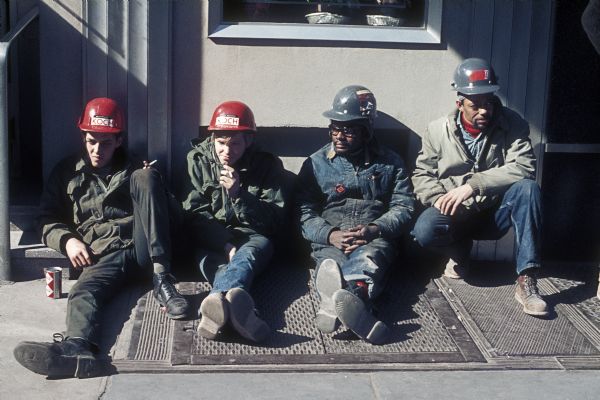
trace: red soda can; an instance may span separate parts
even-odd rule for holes
[[[54,299],[60,299],[62,292],[62,267],[50,267],[48,268],[44,268],[45,277],[46,281],[46,293],[47,297]]]

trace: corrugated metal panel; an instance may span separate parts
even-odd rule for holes
[[[116,1],[108,2],[108,49],[107,72],[107,96],[113,98],[127,111],[128,87],[127,83],[128,79],[127,69],[128,53],[128,10],[129,2]]]
[[[83,94],[84,102],[92,98],[106,96],[108,87],[107,80],[108,27],[107,20],[107,3],[103,1],[85,1],[83,8],[83,36],[86,40],[82,40],[83,66],[84,81],[83,90]]]
[[[82,22],[80,17],[82,13],[82,2],[77,0],[64,0],[59,3],[52,0],[43,0],[40,4],[40,71],[42,122],[43,132],[42,136],[44,175],[45,180],[53,166],[62,158],[80,145],[80,140],[77,134],[77,128],[75,124],[81,111],[83,78],[82,73],[82,40],[81,36]],[[57,147],[56,142],[62,144]]]
[[[148,159],[157,159],[159,169],[168,176],[170,175],[170,161],[171,157],[170,146],[171,89],[171,2],[148,2],[148,5],[148,79],[148,108],[147,112],[148,124]]]
[[[148,53],[148,10],[146,1],[137,0],[129,2],[128,26],[129,30],[127,46],[128,50],[127,68],[127,91],[128,113],[128,135],[129,149],[140,157],[146,158],[147,154],[148,126],[148,75],[147,71]]]

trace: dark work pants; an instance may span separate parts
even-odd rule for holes
[[[133,233],[134,246],[109,253],[98,258],[93,265],[84,268],[77,282],[70,291],[68,300],[66,322],[67,327],[66,336],[83,338],[97,345],[99,341],[99,315],[103,306],[115,295],[127,280],[151,276],[153,260],[168,264],[171,256],[169,230],[170,225],[169,210],[170,205],[173,213],[177,211],[174,203],[170,201],[160,175],[155,169],[140,169],[133,173],[130,180],[130,191],[133,203],[134,216]]]

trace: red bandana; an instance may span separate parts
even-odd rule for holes
[[[461,114],[461,123],[464,129],[471,137],[476,138],[478,137],[481,132],[481,129],[478,129],[464,118],[464,114],[462,112]]]

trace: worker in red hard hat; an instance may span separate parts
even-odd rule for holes
[[[204,140],[194,140],[187,156],[188,172],[185,185],[185,198],[183,205],[190,228],[198,247],[197,258],[200,270],[204,276],[212,285],[212,289],[200,306],[201,319],[198,328],[199,336],[213,340],[228,321],[243,338],[256,342],[264,340],[270,333],[270,328],[256,313],[253,299],[249,293],[253,278],[266,268],[273,253],[273,239],[282,226],[284,219],[284,200],[282,190],[284,171],[281,161],[271,154],[258,150],[254,142],[256,127],[253,113],[247,105],[238,101],[228,101],[221,104],[215,109],[208,128],[210,136]]]
[[[128,279],[143,276],[145,270],[153,272],[154,296],[170,318],[181,319],[187,315],[188,303],[178,292],[174,285],[174,278],[170,275],[171,247],[170,238],[169,197],[158,171],[147,162],[137,163],[131,160],[122,147],[124,126],[123,112],[114,100],[107,98],[95,98],[88,102],[79,120],[79,125],[84,149],[82,153],[64,159],[53,169],[41,198],[40,214],[37,220],[44,244],[66,255],[75,269],[81,270],[81,275],[69,294],[67,306],[67,327],[65,336],[55,333],[55,343],[22,342],[14,350],[15,357],[24,366],[34,372],[52,377],[87,377],[106,373],[109,364],[98,354],[100,314],[105,305],[119,290]],[[62,341],[56,341],[58,335]]]

